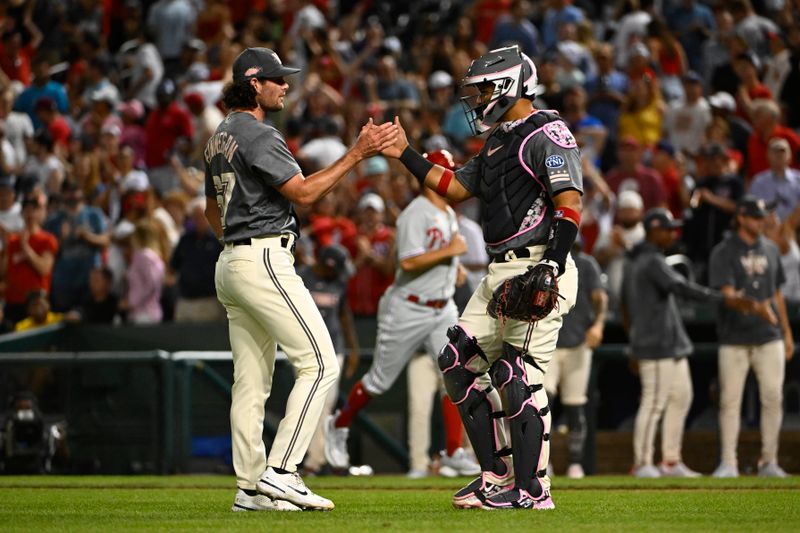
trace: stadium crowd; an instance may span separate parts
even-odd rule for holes
[[[800,301],[800,208],[800,24],[800,2],[793,0],[621,0],[616,2],[507,0],[379,2],[364,0],[11,0],[0,4],[0,217],[3,332],[65,320],[142,323],[225,319],[214,290],[214,264],[221,248],[204,218],[203,153],[206,142],[225,115],[218,101],[236,55],[248,46],[265,46],[277,51],[286,63],[303,69],[291,82],[287,109],[273,117],[307,175],[339,159],[369,116],[381,123],[399,114],[412,143],[422,152],[447,149],[462,163],[482,147],[482,138],[474,137],[459,100],[458,85],[472,59],[493,48],[517,43],[535,62],[540,83],[535,107],[560,111],[581,145],[585,187],[582,238],[584,250],[596,258],[606,276],[612,311],[619,305],[625,253],[646,237],[642,219],[649,208],[663,206],[685,225],[672,253],[685,255],[686,274],[706,284],[710,252],[730,228],[738,200],[748,192],[771,205],[765,232],[779,247],[787,280],[782,290],[787,301]],[[336,243],[348,251],[353,267],[347,290],[349,307],[356,316],[375,316],[379,297],[394,279],[393,225],[399,213],[417,195],[416,184],[396,162],[376,155],[310,209],[297,209],[304,231],[297,248],[297,264],[314,264],[316,249]],[[463,260],[474,288],[486,265],[475,203],[457,206],[469,251]]]

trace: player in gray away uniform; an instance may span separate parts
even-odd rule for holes
[[[546,468],[549,457],[550,412],[542,381],[555,348],[563,317],[574,305],[577,291],[577,270],[569,253],[580,223],[582,184],[581,159],[575,139],[556,111],[536,110],[532,104],[537,83],[536,68],[532,61],[515,46],[493,50],[472,62],[461,88],[472,93],[467,98],[468,117],[477,131],[491,131],[481,152],[456,172],[431,164],[410,147],[402,129],[395,145],[382,153],[399,159],[421,183],[456,203],[473,196],[480,200],[484,237],[491,260],[487,274],[472,296],[457,324],[448,330],[448,342],[441,349],[438,361],[449,397],[456,404],[483,473],[453,496],[453,505],[459,508],[526,509],[554,509]],[[530,299],[514,299],[514,316],[525,317],[525,321],[486,312],[496,302],[503,306],[505,287],[522,285],[530,289]],[[555,287],[561,297],[556,303],[552,296]],[[506,424],[510,434],[510,450],[506,438]]]
[[[587,432],[585,413],[585,405],[587,401],[587,391],[591,367],[592,350],[598,346],[603,338],[604,324],[608,303],[608,296],[602,282],[600,268],[594,257],[582,252],[578,238],[572,252],[578,271],[578,293],[575,307],[565,318],[560,332],[554,357],[545,377],[545,388],[551,397],[560,396],[569,431],[568,440],[569,465],[567,471],[567,477],[575,479],[584,478],[584,472],[581,464]]]
[[[691,405],[693,393],[687,358],[694,349],[679,314],[676,296],[698,301],[722,303],[729,307],[756,312],[755,302],[734,294],[725,294],[688,281],[667,264],[664,254],[675,242],[677,229],[682,224],[675,220],[666,208],[653,208],[646,213],[643,222],[646,233],[646,239],[629,252],[624,269],[622,292],[622,318],[629,337],[633,357],[637,359],[642,390],[634,428],[634,464],[633,473],[636,477],[649,478],[665,476],[678,477],[697,477],[701,474],[691,470],[682,462],[681,451],[685,421]],[[655,434],[662,417],[662,463],[658,469],[653,464]]]
[[[308,489],[296,471],[304,456],[323,409],[326,396],[338,377],[339,369],[332,341],[314,301],[294,268],[293,244],[298,234],[298,222],[292,202],[308,207],[331,189],[357,164],[397,138],[397,127],[391,124],[365,124],[352,148],[334,164],[305,178],[278,130],[263,123],[266,112],[282,110],[288,85],[284,77],[299,70],[283,66],[275,52],[265,48],[248,48],[237,57],[233,66],[233,81],[224,88],[222,100],[229,113],[206,144],[205,153],[206,216],[217,237],[225,243],[214,272],[217,295],[227,312],[234,367],[231,412],[233,462],[238,488],[232,510],[262,510],[333,509],[333,503]],[[286,354],[298,375],[267,459],[263,439],[264,406],[271,390],[277,343]]]
[[[466,275],[457,258],[466,251],[466,243],[458,233],[456,214],[446,201],[429,189],[423,189],[422,193],[409,204],[398,217],[396,249],[398,265],[394,282],[381,297],[378,312],[378,330],[372,365],[363,378],[354,384],[344,405],[339,412],[330,417],[327,426],[326,457],[331,466],[345,469],[349,464],[347,440],[352,420],[371,399],[386,392],[394,383],[410,360],[420,349],[432,355],[447,341],[447,328],[456,320],[458,313],[453,297],[457,281],[464,283]],[[458,424],[457,432],[461,433],[461,426],[457,418],[445,417],[445,424]]]
[[[732,310],[721,308],[718,322],[719,354],[721,463],[712,476],[726,478],[739,476],[736,451],[741,415],[741,403],[747,375],[751,365],[757,378],[761,404],[762,451],[758,466],[758,475],[766,477],[787,477],[777,462],[783,399],[782,395],[786,362],[793,357],[794,342],[780,287],[785,278],[777,246],[763,237],[764,219],[768,214],[763,200],[747,195],[739,201],[736,214],[736,231],[712,250],[710,261],[710,284],[727,294],[741,292],[768,305],[773,313],[772,322],[758,317],[749,317]]]

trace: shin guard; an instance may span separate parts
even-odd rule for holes
[[[569,458],[571,464],[582,463],[584,447],[587,431],[585,413],[584,415],[585,405],[576,406],[569,405],[564,407],[567,420],[569,433],[567,439]]]
[[[457,406],[465,429],[482,470],[493,473],[500,479],[505,478],[511,473],[506,462],[501,458],[509,453],[505,446],[505,436],[500,419],[503,415],[497,392],[488,384],[482,388],[478,381],[481,376],[466,368],[468,362],[475,357],[486,358],[474,338],[469,338],[461,327],[453,326],[447,332],[450,341],[440,352],[438,360],[447,393],[453,403]]]
[[[514,468],[517,488],[525,490],[535,497],[541,493],[542,486],[538,479],[546,475],[546,459],[544,449],[549,439],[549,427],[545,418],[549,411],[548,405],[540,408],[536,405],[534,394],[542,389],[542,384],[528,385],[524,360],[521,351],[504,342],[501,357],[493,364],[490,370],[493,383],[503,397],[509,423]]]

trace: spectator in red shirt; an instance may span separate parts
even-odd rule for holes
[[[641,163],[643,151],[640,143],[632,137],[624,137],[619,141],[618,154],[619,164],[608,172],[606,179],[609,188],[617,195],[626,190],[633,190],[639,193],[644,202],[644,211],[654,207],[665,207],[667,203],[667,196],[662,177],[656,170],[646,167]]]
[[[329,246],[338,244],[346,247],[351,256],[355,256],[358,250],[357,243],[358,231],[354,223],[349,218],[337,215],[338,206],[336,196],[329,194],[322,197],[314,206],[309,218],[311,234],[318,249]]]
[[[65,151],[68,149],[71,133],[71,128],[64,116],[60,113],[54,100],[48,97],[41,97],[36,102],[34,109],[37,116],[43,125],[47,130],[56,146]]]
[[[745,52],[737,55],[734,60],[733,65],[736,74],[740,81],[736,97],[738,106],[737,113],[741,117],[752,121],[753,109],[753,101],[760,99],[773,99],[773,94],[761,81],[759,76],[761,68],[761,63],[757,56],[751,52]]]
[[[145,155],[145,161],[150,171],[149,173],[153,186],[162,195],[180,187],[177,176],[169,165],[169,157],[176,144],[177,140],[182,137],[189,139],[193,137],[191,114],[176,102],[176,85],[169,79],[164,79],[159,85],[156,92],[158,106],[152,110],[145,123],[145,132],[147,141]]]
[[[795,167],[797,163],[797,153],[800,148],[800,137],[792,130],[780,124],[779,120],[781,112],[778,105],[774,100],[762,100],[753,101],[753,132],[748,140],[746,184],[749,188],[749,183],[754,175],[769,168],[768,154],[768,145],[770,140],[776,138],[783,138],[789,143],[791,156],[791,166]]]
[[[663,140],[657,143],[653,152],[652,163],[653,169],[661,174],[663,183],[667,197],[667,206],[675,219],[682,219],[684,209],[689,206],[689,202],[690,198],[683,179],[683,175],[679,166],[679,158],[683,158],[682,154],[676,152],[672,144]]]
[[[351,279],[348,286],[348,300],[353,313],[360,316],[376,316],[379,299],[393,280],[394,264],[392,256],[394,240],[394,230],[384,225],[385,205],[383,199],[375,193],[367,193],[358,201],[358,209],[361,222],[357,242],[357,253],[354,258],[355,274]]]
[[[42,229],[41,225],[45,217],[47,200],[43,194],[37,192],[29,195],[22,201],[22,213],[25,226],[21,233],[9,235],[0,262],[0,270],[4,270],[7,285],[6,292],[6,316],[15,322],[23,319],[26,315],[26,298],[31,291],[42,290],[49,294],[53,266],[58,248],[58,242],[55,236]]]
[[[27,87],[31,82],[31,60],[35,54],[38,47],[42,40],[42,35],[30,17],[29,9],[26,9],[25,26],[31,36],[28,44],[23,44],[22,33],[17,30],[10,30],[3,34],[0,44],[0,68],[11,81],[19,81]],[[29,2],[29,6],[33,6],[33,2]]]

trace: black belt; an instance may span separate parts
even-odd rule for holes
[[[245,238],[236,240],[230,242],[234,246],[242,246],[244,245],[249,246],[253,243],[251,238]],[[281,247],[286,248],[290,248],[289,244],[291,240],[291,236],[283,235],[281,237]]]
[[[531,258],[531,252],[529,248],[523,247],[510,250],[500,253],[492,255],[491,258],[492,262],[497,263],[504,263],[509,261],[513,259]],[[509,257],[509,254],[513,254],[513,257]]]

